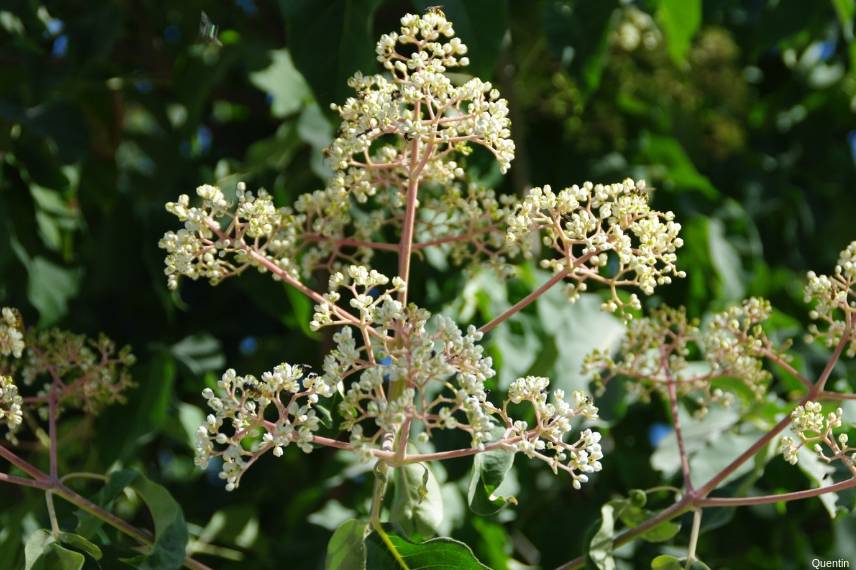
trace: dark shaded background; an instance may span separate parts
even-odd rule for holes
[[[252,275],[215,287],[188,283],[177,296],[167,291],[157,241],[173,225],[162,204],[206,182],[232,189],[239,179],[271,190],[282,204],[323,185],[322,150],[335,126],[328,104],[348,97],[345,79],[356,70],[375,71],[373,43],[407,11],[424,9],[428,2],[366,0],[194,1],[11,2],[0,6],[0,304],[21,307],[28,321],[90,333],[101,331],[136,348],[138,388],[127,406],[111,408],[93,423],[80,418],[65,422],[64,470],[104,471],[117,464],[137,466],[167,486],[184,508],[193,533],[226,550],[202,558],[217,568],[319,568],[338,504],[365,513],[370,479],[333,453],[288,451],[282,459],[262,459],[231,495],[214,474],[192,468],[192,432],[202,415],[199,391],[227,366],[258,373],[282,361],[320,361],[322,343],[307,331],[310,303],[260,275]],[[503,192],[521,192],[528,186],[643,177],[657,189],[655,205],[677,212],[687,242],[678,259],[688,275],[651,302],[684,303],[695,316],[748,295],[767,295],[781,311],[775,322],[783,334],[795,334],[805,318],[801,277],[807,269],[830,270],[839,251],[855,238],[856,76],[852,0],[707,0],[697,27],[688,1],[541,1],[455,0],[443,4],[470,51],[473,73],[493,81],[511,102],[518,157],[505,179],[476,157],[468,166]],[[517,460],[520,506],[493,518],[455,516],[452,531],[493,568],[519,568],[510,558],[549,568],[580,554],[603,503],[613,495],[670,481],[651,467],[651,428],[668,417],[662,403],[639,404],[618,391],[602,401],[608,435],[605,471],[580,493],[542,466]],[[819,501],[716,513],[707,518],[699,551],[713,568],[806,568],[813,556],[856,558],[856,523],[845,511],[833,522]],[[577,349],[563,342],[563,328],[583,323],[543,324],[534,308],[490,344],[505,374],[531,372],[565,373],[563,356]],[[22,557],[20,537],[46,522],[40,493],[0,487],[0,566],[14,568]],[[468,277],[437,262],[418,273],[419,295],[432,310],[448,306],[464,289]],[[770,461],[762,478],[734,482],[768,492],[806,488],[812,479],[778,459]],[[517,299],[535,282],[530,278],[481,288],[467,298],[475,321],[490,316],[497,299]],[[647,15],[661,35],[652,48],[625,49],[616,38],[635,10]],[[822,352],[797,342],[798,364],[811,373],[822,363]],[[625,555],[642,567],[663,547],[643,543]],[[449,481],[466,477],[468,461],[446,464]],[[203,10],[218,31],[199,34]],[[853,495],[839,497],[839,508],[854,507]]]

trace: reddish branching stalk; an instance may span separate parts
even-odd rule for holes
[[[668,367],[669,352],[666,350],[661,350],[661,365],[667,374],[667,388],[670,404],[671,418],[677,442],[679,452],[681,467],[685,489],[688,493],[692,493],[693,489],[688,456],[683,436],[678,403],[676,382]]]
[[[793,419],[789,413],[740,455],[702,486],[686,493],[672,505],[635,527],[627,529],[613,539],[612,544],[616,548],[633,540],[655,526],[675,518],[689,511],[706,507],[737,507],[785,502],[805,499],[856,488],[856,475],[844,481],[823,487],[793,492],[759,496],[726,498],[720,497],[708,497],[724,480],[768,445],[773,439],[790,425]],[[838,394],[826,392],[823,389],[850,338],[848,334],[844,334],[836,346],[816,382],[810,384],[809,392],[800,400],[799,405],[820,399],[830,399]],[[586,566],[586,556],[582,555],[558,567],[557,570],[572,570]]]

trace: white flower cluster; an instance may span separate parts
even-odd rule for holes
[[[596,350],[584,359],[584,372],[595,372],[601,385],[618,375],[636,379],[631,387],[647,400],[651,392],[655,390],[666,396],[669,385],[674,384],[678,396],[693,398],[699,415],[706,413],[708,403],[713,402],[729,405],[733,402],[733,395],[713,386],[714,381],[723,377],[737,378],[752,391],[756,398],[762,398],[771,375],[763,366],[762,356],[765,350],[785,360],[785,355],[774,350],[761,325],[769,316],[772,307],[764,299],[752,298],[711,317],[704,327],[700,327],[697,320],[688,319],[685,309],[662,306],[652,310],[649,316],[630,321],[620,348],[621,358],[615,361],[608,352]],[[702,361],[689,361],[690,356],[701,353]]]
[[[602,305],[609,311],[641,308],[641,303],[634,293],[627,302],[621,299],[616,291],[621,287],[637,287],[647,295],[652,294],[656,286],[670,283],[673,277],[684,277],[685,273],[676,268],[676,250],[684,244],[679,235],[681,225],[675,222],[672,212],[658,212],[649,207],[649,194],[644,182],[627,179],[621,183],[605,185],[587,182],[581,186],[575,185],[555,193],[549,186],[533,188],[508,219],[507,242],[520,248],[527,254],[531,254],[530,236],[534,233],[542,237],[543,244],[561,257],[542,260],[541,265],[557,273],[565,273],[573,282],[568,289],[569,298],[574,301],[586,287],[589,280],[610,286],[612,297]]]
[[[23,413],[22,408],[23,400],[12,378],[3,374],[8,367],[11,371],[12,366],[4,366],[1,358],[0,359],[0,425],[5,425],[7,430],[6,438],[14,442],[14,435],[23,421]],[[0,357],[4,357],[11,359],[21,358],[25,347],[23,327],[19,313],[12,308],[4,307],[0,311]]]
[[[114,342],[104,335],[94,339],[57,329],[28,333],[28,344],[30,348],[18,367],[18,373],[25,386],[37,386],[34,403],[39,406],[39,414],[46,418],[48,394],[55,376],[62,381],[57,394],[59,410],[72,409],[95,415],[108,405],[126,402],[126,392],[135,386],[128,368],[135,363],[135,358],[128,345],[118,350]]]
[[[647,50],[653,50],[662,44],[662,34],[651,15],[631,5],[623,8],[621,12],[621,18],[611,38],[613,45],[627,52],[633,52],[640,48]]]
[[[725,376],[733,376],[742,380],[753,392],[757,398],[763,397],[772,374],[763,367],[763,351],[775,352],[761,325],[769,318],[773,310],[768,300],[751,297],[738,306],[734,306],[721,313],[717,314],[706,324],[702,336],[702,342],[706,357],[713,367],[715,373]],[[783,359],[787,359],[786,355],[778,354]]]
[[[402,18],[400,32],[383,35],[377,45],[378,59],[391,75],[354,76],[348,83],[357,93],[340,106],[333,105],[343,119],[339,134],[329,148],[330,163],[338,173],[333,185],[350,189],[360,201],[378,190],[370,170],[388,170],[382,180],[389,184],[390,176],[411,177],[415,167],[424,168],[428,179],[458,177],[462,172],[454,158],[455,153],[466,157],[472,144],[483,146],[496,156],[502,172],[507,170],[514,155],[514,144],[510,137],[507,101],[501,98],[492,84],[473,78],[457,86],[446,74],[447,69],[467,65],[466,47],[454,34],[452,25],[439,10],[420,16],[410,14]],[[393,135],[399,143],[385,146],[373,153],[373,141]]]
[[[16,311],[7,307],[3,307],[0,311],[0,355],[5,356],[12,356],[15,358],[20,358],[25,347],[25,345],[20,317]]]
[[[505,240],[503,228],[517,201],[515,197],[504,195],[497,196],[493,190],[472,183],[465,186],[453,184],[443,186],[439,194],[429,192],[424,201],[420,199],[420,217],[416,223],[416,235],[420,244],[433,244],[443,249],[454,264],[461,266],[478,266],[486,262],[501,275],[511,276],[515,270],[508,262],[509,253]]]
[[[177,202],[169,202],[165,208],[185,224],[178,232],[168,231],[159,242],[159,247],[166,251],[165,270],[170,288],[176,289],[181,276],[195,280],[201,278],[208,279],[212,285],[240,273],[253,264],[261,271],[268,270],[260,260],[264,259],[274,265],[293,272],[292,264],[295,242],[291,211],[274,207],[271,195],[263,190],[254,195],[239,183],[236,204],[228,202],[220,189],[209,185],[200,186],[196,192],[201,199],[199,206],[191,206],[189,195],[181,195]]]
[[[574,391],[570,403],[566,401],[564,390],[554,390],[552,399],[548,402],[549,378],[528,376],[513,381],[509,388],[507,401],[503,409],[503,414],[508,404],[530,403],[535,413],[536,425],[530,428],[527,422],[522,420],[512,421],[505,415],[504,419],[510,424],[504,436],[514,441],[513,448],[531,457],[541,459],[549,464],[556,474],[560,468],[571,475],[574,488],[579,490],[582,484],[588,482],[588,475],[601,470],[602,449],[600,445],[601,435],[589,429],[584,429],[574,443],[566,442],[568,434],[573,430],[572,421],[576,418],[596,419],[598,410],[592,403],[591,397],[580,391]]]
[[[825,414],[820,403],[815,401],[811,401],[795,408],[791,414],[792,422],[792,430],[797,436],[798,442],[789,437],[784,437],[781,442],[781,450],[786,461],[792,464],[797,464],[799,450],[808,444],[820,459],[828,463],[837,460],[843,461],[851,471],[856,472],[856,447],[850,447],[848,443],[849,439],[847,433],[841,433],[836,437],[833,431],[840,429],[843,424],[843,410],[839,408]],[[826,454],[827,449],[832,455]]]
[[[124,402],[126,390],[134,386],[128,368],[136,362],[128,346],[117,351],[115,344],[103,334],[95,340],[58,329],[50,329],[42,331],[25,330],[19,312],[6,308],[2,309],[3,323],[0,327],[0,354],[0,376],[19,379],[23,387],[35,386],[33,396],[28,400],[42,417],[48,417],[48,392],[56,384],[58,410],[73,409],[96,415],[107,405]],[[10,384],[3,392],[11,398],[13,388],[17,395],[17,388]],[[20,416],[19,407],[14,416]]]
[[[202,393],[212,411],[203,425],[198,428],[196,440],[196,464],[204,469],[212,458],[219,457],[223,461],[220,477],[226,480],[226,488],[231,491],[238,487],[242,475],[257,459],[269,451],[278,457],[283,456],[284,448],[293,443],[306,453],[311,453],[314,434],[322,424],[315,408],[318,402],[317,377],[305,374],[299,366],[280,364],[271,371],[264,373],[259,379],[252,375],[238,376],[232,368],[226,371],[219,382],[217,392],[207,387]]]
[[[837,345],[846,334],[848,338],[847,353],[851,357],[856,356],[856,286],[856,240],[841,252],[832,276],[818,275],[812,271],[807,274],[808,281],[805,290],[805,301],[815,303],[810,314],[811,318],[822,322],[826,325],[822,329],[815,324],[809,325],[809,340],[821,339],[830,347]]]
[[[591,399],[580,392],[574,392],[571,403],[566,402],[563,391],[557,389],[547,403],[547,378],[524,378],[513,383],[502,409],[489,400],[485,382],[495,375],[490,358],[484,355],[480,341],[483,335],[472,326],[465,333],[450,319],[411,305],[405,307],[395,296],[404,285],[363,267],[350,267],[347,272],[333,275],[330,280],[331,292],[324,296],[327,302],[317,305],[312,327],[343,326],[334,336],[335,348],[326,356],[321,384],[329,387],[340,386],[345,395],[338,408],[343,420],[342,428],[350,431],[350,444],[364,459],[372,458],[372,449],[381,449],[383,434],[399,433],[403,426],[421,427],[420,440],[426,441],[436,429],[458,429],[469,433],[472,447],[480,450],[493,443],[547,461],[555,470],[560,468],[572,474],[575,488],[588,479],[586,474],[600,470],[599,434],[586,430],[575,443],[565,443],[574,417],[596,418],[597,410],[591,403]],[[524,402],[532,402],[538,423],[530,429],[524,421],[514,421],[507,413],[508,404]],[[337,317],[330,307],[341,299],[339,289],[349,290],[351,307],[357,311],[359,324],[351,324]],[[379,291],[390,282],[392,287]]]
[[[23,415],[22,408],[23,400],[19,394],[18,389],[11,377],[0,375],[0,425],[5,425],[8,431],[6,437],[12,441],[14,438],[14,434],[20,426],[23,420]]]

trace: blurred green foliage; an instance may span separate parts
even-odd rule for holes
[[[256,373],[284,360],[319,364],[318,339],[307,330],[310,303],[260,275],[250,275],[215,288],[193,283],[176,295],[167,292],[157,240],[170,225],[162,204],[204,182],[231,190],[239,180],[269,189],[281,204],[322,185],[327,171],[321,152],[335,131],[328,105],[349,96],[345,80],[357,70],[374,71],[374,41],[408,11],[424,9],[433,2],[372,0],[158,1],[44,2],[8,0],[0,9],[0,304],[21,307],[28,322],[92,333],[102,330],[140,355],[134,372],[139,386],[126,406],[112,408],[93,422],[66,420],[61,433],[63,470],[103,471],[117,466],[137,468],[166,486],[182,507],[198,557],[219,568],[321,568],[332,529],[348,518],[366,513],[371,477],[364,469],[329,451],[306,456],[291,447],[282,459],[264,458],[238,491],[228,494],[214,472],[199,472],[192,467],[192,433],[204,415],[200,393],[228,365]],[[689,275],[649,301],[685,304],[695,317],[747,295],[768,296],[778,308],[776,334],[793,336],[806,319],[800,287],[806,269],[829,270],[839,250],[855,238],[856,86],[853,0],[804,2],[800,0],[537,0],[444,0],[443,8],[470,49],[471,72],[494,82],[511,102],[518,157],[505,180],[474,156],[467,168],[505,193],[520,192],[532,185],[644,178],[656,188],[656,207],[674,210],[686,231],[679,264]],[[552,567],[580,554],[601,525],[601,507],[630,490],[672,483],[675,465],[658,428],[667,417],[665,405],[631,400],[617,383],[599,401],[607,434],[605,470],[579,493],[541,467],[517,461],[503,492],[520,503],[489,517],[466,514],[468,460],[455,460],[439,470],[448,535],[467,543],[492,568]],[[714,568],[805,568],[814,556],[856,559],[853,493],[835,499],[717,511],[704,519],[699,554]],[[586,384],[578,369],[585,350],[614,342],[621,328],[590,302],[572,306],[548,295],[489,339],[500,370],[496,390],[520,373],[550,374],[565,388]],[[445,310],[461,320],[484,321],[544,279],[531,269],[506,286],[487,273],[473,276],[447,269],[442,259],[428,259],[415,280],[428,308]],[[694,466],[706,473],[740,451],[782,408],[785,391],[745,412],[751,428],[735,433],[736,414],[716,415],[694,430]],[[23,564],[23,539],[47,523],[41,493],[3,486],[0,490],[0,560],[6,568]],[[796,490],[826,476],[821,464],[804,473],[771,454],[728,484],[737,492]],[[659,554],[684,556],[681,550],[643,541],[617,553],[621,567],[642,567]],[[798,367],[815,373],[824,355],[797,341]],[[140,502],[126,501],[118,512],[147,525]],[[63,503],[59,520],[73,520],[74,511]],[[666,497],[652,494],[648,506],[666,505]],[[199,34],[203,10],[212,26]],[[677,537],[685,544],[688,523]]]

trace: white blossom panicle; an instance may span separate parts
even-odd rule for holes
[[[822,323],[820,327],[816,324],[810,324],[808,340],[820,339],[830,348],[837,345],[846,334],[846,343],[847,354],[851,357],[856,356],[856,282],[856,241],[850,243],[846,249],[841,252],[836,266],[832,275],[818,275],[811,270],[807,276],[808,281],[805,290],[805,300],[814,304],[810,317]]]
[[[772,308],[768,300],[751,297],[738,306],[734,306],[721,313],[715,315],[706,325],[703,331],[703,350],[715,373],[722,376],[731,376],[739,378],[759,399],[765,393],[771,377],[771,373],[763,368],[763,354],[775,354],[784,360],[788,359],[787,355],[775,349],[763,330],[762,326],[772,313]]]
[[[348,82],[357,92],[342,105],[332,105],[342,119],[339,135],[329,147],[330,163],[341,180],[333,183],[348,187],[360,201],[373,194],[377,188],[374,172],[381,172],[379,180],[388,185],[390,177],[408,177],[418,164],[429,177],[439,172],[442,183],[461,174],[454,155],[467,156],[472,144],[485,147],[495,155],[501,171],[505,172],[514,156],[514,144],[510,137],[507,102],[490,83],[473,78],[458,86],[447,76],[447,70],[468,65],[467,48],[454,34],[453,26],[439,10],[421,16],[409,14],[402,18],[400,32],[382,35],[377,45],[378,60],[390,74],[364,76],[358,73]],[[398,142],[377,153],[372,151],[375,139],[396,137]]]
[[[14,435],[20,426],[23,420],[23,412],[22,410],[23,400],[18,391],[17,387],[10,376],[0,375],[0,425],[5,425],[7,432],[6,437],[14,442]]]
[[[314,408],[320,399],[342,394],[337,410],[342,420],[339,427],[349,434],[348,448],[367,461],[389,452],[384,438],[389,434],[418,432],[420,442],[428,440],[435,430],[462,430],[469,435],[472,449],[483,451],[489,446],[524,452],[572,475],[576,489],[601,467],[600,435],[589,430],[582,431],[575,442],[568,442],[574,420],[594,420],[598,413],[589,396],[575,391],[568,402],[562,390],[555,390],[548,402],[547,378],[523,378],[513,384],[501,408],[489,401],[486,382],[496,374],[480,343],[483,334],[471,326],[464,333],[449,317],[434,315],[412,304],[406,306],[396,297],[404,291],[404,283],[398,278],[391,279],[367,267],[353,266],[330,276],[330,289],[316,306],[311,328],[336,327],[332,349],[325,358],[322,375],[305,375],[300,368],[282,365],[259,380],[252,376],[237,377],[233,370],[224,374],[217,393],[209,389],[203,394],[213,412],[197,434],[197,462],[204,467],[213,456],[223,458],[222,474],[230,490],[236,487],[247,468],[269,449],[278,454],[292,441],[308,452],[319,424]],[[508,405],[529,403],[534,407],[537,423],[531,427],[509,415]],[[343,307],[347,306],[351,319],[343,318]],[[266,410],[275,411],[279,418],[274,421]]]
[[[573,429],[572,421],[580,417],[590,420],[596,419],[598,410],[593,404],[591,397],[579,391],[574,391],[570,402],[566,401],[564,391],[559,389],[553,391],[552,398],[548,398],[549,378],[528,376],[514,380],[509,388],[507,400],[502,412],[507,426],[507,436],[512,438],[514,450],[546,462],[556,474],[560,469],[570,473],[574,489],[580,489],[582,484],[588,482],[588,475],[603,469],[600,461],[603,457],[600,441],[602,435],[589,429],[584,429],[573,443],[568,442],[568,436]],[[525,402],[530,404],[535,412],[536,424],[531,427],[524,421],[514,421],[507,417],[506,409],[509,404],[519,404]]]
[[[259,457],[270,451],[277,457],[282,456],[286,447],[293,444],[306,453],[312,452],[314,435],[321,427],[321,419],[317,412],[319,395],[312,386],[313,375],[305,373],[301,367],[283,363],[258,378],[252,375],[238,376],[233,369],[226,370],[214,391],[208,387],[202,392],[211,411],[203,425],[198,428],[196,440],[196,465],[205,468],[213,457],[222,459],[220,477],[226,481],[226,488],[231,491],[239,486],[242,475]]]
[[[533,188],[508,219],[507,242],[530,256],[533,252],[532,234],[539,236],[544,246],[559,256],[543,259],[541,265],[557,274],[564,274],[571,282],[568,292],[570,300],[575,300],[587,287],[587,281],[602,283],[610,288],[612,295],[603,305],[604,310],[612,311],[641,308],[641,302],[634,293],[625,301],[618,294],[618,288],[636,287],[649,296],[657,286],[670,283],[673,277],[684,277],[685,273],[676,268],[676,251],[684,244],[679,235],[681,225],[675,222],[672,212],[658,212],[649,207],[649,193],[644,182],[627,179],[621,183],[607,185],[587,183],[555,192],[548,186]]]
[[[815,401],[811,401],[795,408],[791,414],[792,422],[791,428],[797,439],[786,437],[782,439],[780,448],[786,461],[792,464],[797,464],[800,449],[805,447],[816,454],[824,462],[842,461],[850,471],[856,471],[856,448],[848,445],[849,439],[847,433],[840,433],[836,436],[834,431],[843,427],[843,411],[840,407],[824,414],[821,403]]]
[[[608,352],[597,350],[585,357],[583,372],[594,372],[601,387],[612,378],[619,375],[633,379],[629,387],[647,400],[653,390],[667,398],[669,385],[674,384],[676,395],[689,398],[694,402],[698,416],[706,413],[708,404],[712,402],[729,405],[734,401],[734,395],[715,386],[716,380],[726,377],[738,379],[759,399],[765,394],[771,375],[763,366],[763,355],[770,354],[786,360],[785,354],[775,348],[765,334],[761,326],[772,310],[768,301],[752,297],[739,305],[714,314],[702,328],[697,320],[688,319],[684,308],[659,307],[651,311],[649,316],[630,321],[619,349],[620,358],[614,359]],[[700,359],[689,360],[691,356],[699,355]]]
[[[21,319],[17,311],[11,308],[3,307],[0,311],[0,356],[11,356],[15,358],[20,358],[25,348]]]
[[[21,351],[0,352],[0,375],[19,379],[20,388],[27,390],[28,402],[41,417],[46,418],[48,413],[48,395],[53,385],[59,411],[78,410],[88,414],[97,414],[108,405],[125,402],[125,392],[134,386],[128,368],[134,364],[135,359],[128,346],[118,350],[113,341],[103,335],[95,339],[57,329],[41,330],[25,329],[17,311],[5,309],[4,322],[11,327],[12,318],[5,320],[5,315],[15,315],[14,330],[23,336],[16,336],[16,345]],[[14,385],[4,393],[11,395]]]

